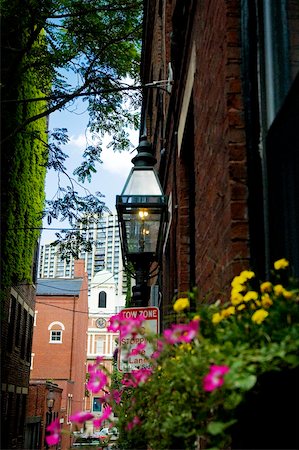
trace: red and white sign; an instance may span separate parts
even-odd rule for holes
[[[120,313],[123,318],[126,319],[136,318],[141,315],[146,319],[142,324],[140,331],[136,336],[129,335],[121,339],[119,343],[118,362],[118,371],[127,373],[143,368],[149,368],[149,359],[154,350],[151,344],[146,340],[146,335],[151,334],[159,334],[159,309],[156,307],[137,307],[135,308],[125,308]],[[145,343],[146,343],[146,348],[136,355],[128,356],[131,351],[139,345]]]

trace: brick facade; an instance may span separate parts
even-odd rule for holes
[[[71,294],[72,285],[61,284],[61,288],[55,287],[57,294],[47,295],[36,295],[36,318],[34,330],[32,352],[32,368],[30,378],[32,382],[51,380],[57,384],[62,390],[60,417],[64,429],[71,430],[68,418],[69,414],[84,410],[86,370],[87,334],[88,322],[88,284],[87,273],[84,273],[84,263],[79,260],[77,266],[75,262],[75,273],[81,281],[79,293]],[[51,331],[63,333],[60,341],[53,341],[51,337]],[[62,450],[69,448],[69,438],[66,434],[62,439]],[[51,280],[44,279],[45,286],[50,285]],[[72,283],[71,278],[65,283]],[[65,281],[60,279],[61,283]]]
[[[20,449],[24,449],[24,429],[26,405],[28,392],[30,369],[30,361],[32,340],[35,300],[35,289],[33,285],[29,285],[24,283],[7,290],[5,296],[2,300],[1,345],[2,350],[1,359],[1,448]]]
[[[265,199],[267,194],[266,163],[267,141],[261,141],[266,114],[260,103],[266,95],[263,90],[263,73],[257,72],[257,59],[264,65],[264,40],[256,35],[263,32],[265,13],[279,15],[280,11],[278,5],[272,5],[268,13],[248,1],[224,0],[196,1],[162,1],[148,0],[145,4],[145,19],[141,75],[144,84],[159,80],[170,80],[160,88],[144,88],[143,120],[146,124],[148,137],[156,149],[157,167],[164,191],[171,198],[170,215],[160,276],[164,318],[171,312],[171,304],[175,295],[197,287],[201,299],[205,297],[212,301],[225,297],[229,289],[230,280],[241,270],[252,266],[261,277],[267,272],[269,264],[275,255],[275,243],[271,244],[271,223],[267,226],[269,212]],[[298,32],[294,26],[298,18],[298,7],[290,0],[287,5],[289,21],[290,53],[293,74],[288,87],[298,72],[297,46]],[[280,256],[288,256],[296,265],[296,257],[285,248]]]

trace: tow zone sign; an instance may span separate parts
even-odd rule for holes
[[[146,336],[148,334],[159,334],[159,309],[156,307],[138,307],[136,308],[126,308],[121,311],[122,318],[126,319],[137,318],[140,314],[146,318],[142,325],[140,333],[133,337],[129,335],[120,340],[118,356],[118,371],[125,373],[129,373],[136,370],[149,367],[148,359],[154,351],[152,345],[147,341]],[[143,343],[147,343],[146,348],[139,354],[127,357],[128,355],[137,345]]]

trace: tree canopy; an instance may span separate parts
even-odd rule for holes
[[[139,114],[140,90],[138,86],[142,22],[142,0],[42,0],[1,0],[2,31],[1,48],[1,99],[3,116],[2,133],[2,172],[8,174],[15,150],[16,136],[29,134],[43,143],[48,168],[63,172],[69,177],[69,187],[58,187],[58,197],[47,204],[46,212],[50,221],[52,217],[62,219],[67,218],[72,226],[79,220],[84,220],[85,213],[101,213],[105,206],[101,199],[100,192],[95,198],[88,194],[82,197],[75,190],[72,175],[66,174],[65,161],[68,155],[61,149],[68,140],[66,128],[47,130],[47,138],[36,129],[33,130],[30,124],[47,117],[52,113],[67,108],[79,98],[86,102],[89,115],[88,129],[101,136],[108,132],[111,137],[111,146],[115,151],[125,149],[129,144],[128,127],[138,128]],[[100,162],[101,144],[86,146],[81,164],[73,173],[80,182],[90,181],[91,176],[96,170],[96,163]],[[28,95],[28,90],[20,89],[23,79],[29,74],[38,95]],[[2,191],[8,188],[9,180],[4,177]],[[18,114],[20,107],[26,110],[27,114]],[[38,108],[28,108],[32,104],[38,105]],[[128,79],[132,80],[132,84],[125,83]]]

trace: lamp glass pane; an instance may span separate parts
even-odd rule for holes
[[[123,191],[122,195],[130,196],[143,195],[149,196],[152,195],[163,195],[161,187],[156,175],[152,168],[148,169],[139,169],[133,168],[129,176]]]
[[[147,215],[145,210],[141,210],[141,212],[146,214],[141,217],[138,210],[134,210],[134,214],[124,214],[124,221],[128,253],[141,253],[145,252],[156,253],[159,234],[161,215],[160,213],[151,213],[150,211]]]

